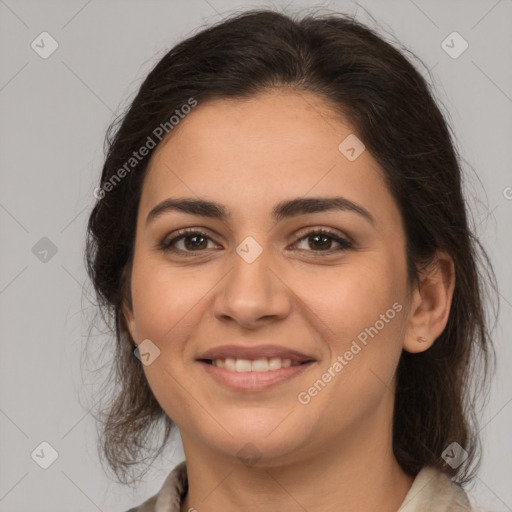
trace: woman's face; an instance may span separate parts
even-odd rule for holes
[[[157,149],[150,162],[139,206],[131,286],[134,309],[125,311],[132,338],[142,345],[145,375],[158,402],[180,428],[185,447],[195,445],[225,456],[266,457],[269,464],[292,460],[348,443],[357,435],[388,436],[393,404],[394,374],[408,331],[409,300],[406,278],[405,240],[401,217],[375,160],[354,135],[350,126],[334,118],[320,98],[307,93],[272,92],[246,100],[218,100],[198,105]],[[171,199],[209,202],[192,212],[179,208],[160,208],[158,214],[150,215],[154,208]],[[201,360],[209,357],[221,359],[218,367]],[[193,232],[182,238],[184,228]],[[218,354],[205,353],[218,348]]]

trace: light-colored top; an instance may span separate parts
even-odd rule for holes
[[[426,466],[417,475],[398,512],[473,512],[467,495],[459,485],[451,481],[449,477],[434,467]],[[167,477],[159,492],[137,507],[131,509],[126,512],[180,512],[181,504],[188,490],[188,485],[185,460],[175,467]]]

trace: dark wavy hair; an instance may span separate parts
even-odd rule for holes
[[[403,351],[397,368],[393,434],[393,452],[402,469],[414,477],[424,465],[434,465],[461,484],[473,479],[481,457],[477,420],[480,405],[486,404],[488,380],[495,357],[489,329],[490,314],[483,299],[498,287],[489,257],[469,226],[467,207],[463,196],[460,158],[454,144],[450,128],[424,78],[405,56],[410,51],[387,42],[375,31],[347,15],[331,13],[320,16],[311,13],[301,19],[269,10],[252,10],[236,14],[185,39],[165,54],[148,74],[126,112],[110,125],[105,142],[106,157],[101,176],[101,192],[88,220],[85,261],[95,292],[97,306],[116,340],[109,391],[97,417],[101,426],[99,452],[120,482],[127,483],[130,472],[153,453],[153,461],[166,445],[174,426],[153,395],[135,351],[122,311],[123,302],[131,305],[130,280],[138,206],[147,165],[154,147],[128,172],[119,172],[158,126],[168,126],[170,117],[193,97],[200,104],[217,98],[243,99],[277,88],[314,93],[347,121],[383,170],[390,190],[401,212],[406,234],[408,284],[418,284],[419,274],[442,248],[454,259],[456,282],[447,326],[429,350],[414,355]],[[468,452],[468,459],[458,469],[446,464],[440,455],[454,440]],[[158,451],[151,443],[155,432],[164,433]]]

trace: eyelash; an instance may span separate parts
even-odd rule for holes
[[[186,251],[172,247],[175,243],[182,239],[199,235],[201,237],[212,240],[207,233],[193,228],[189,228],[178,231],[177,236],[169,240],[163,239],[159,244],[159,249],[166,253],[171,252],[179,252],[188,257],[194,257],[194,253],[204,252],[204,250],[194,251]],[[332,239],[341,246],[335,249],[313,251],[313,250],[307,252],[311,252],[330,255],[343,251],[349,250],[354,248],[353,243],[326,229],[318,228],[320,229],[313,229],[297,239],[296,243],[308,238],[312,235],[322,235]]]

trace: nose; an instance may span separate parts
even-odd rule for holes
[[[250,263],[237,254],[233,254],[233,267],[221,282],[223,286],[219,290],[214,302],[214,314],[217,319],[224,322],[231,321],[246,329],[255,329],[269,322],[281,320],[289,314],[291,307],[291,291],[280,275],[276,265],[272,263],[272,259],[264,250],[258,258]]]

